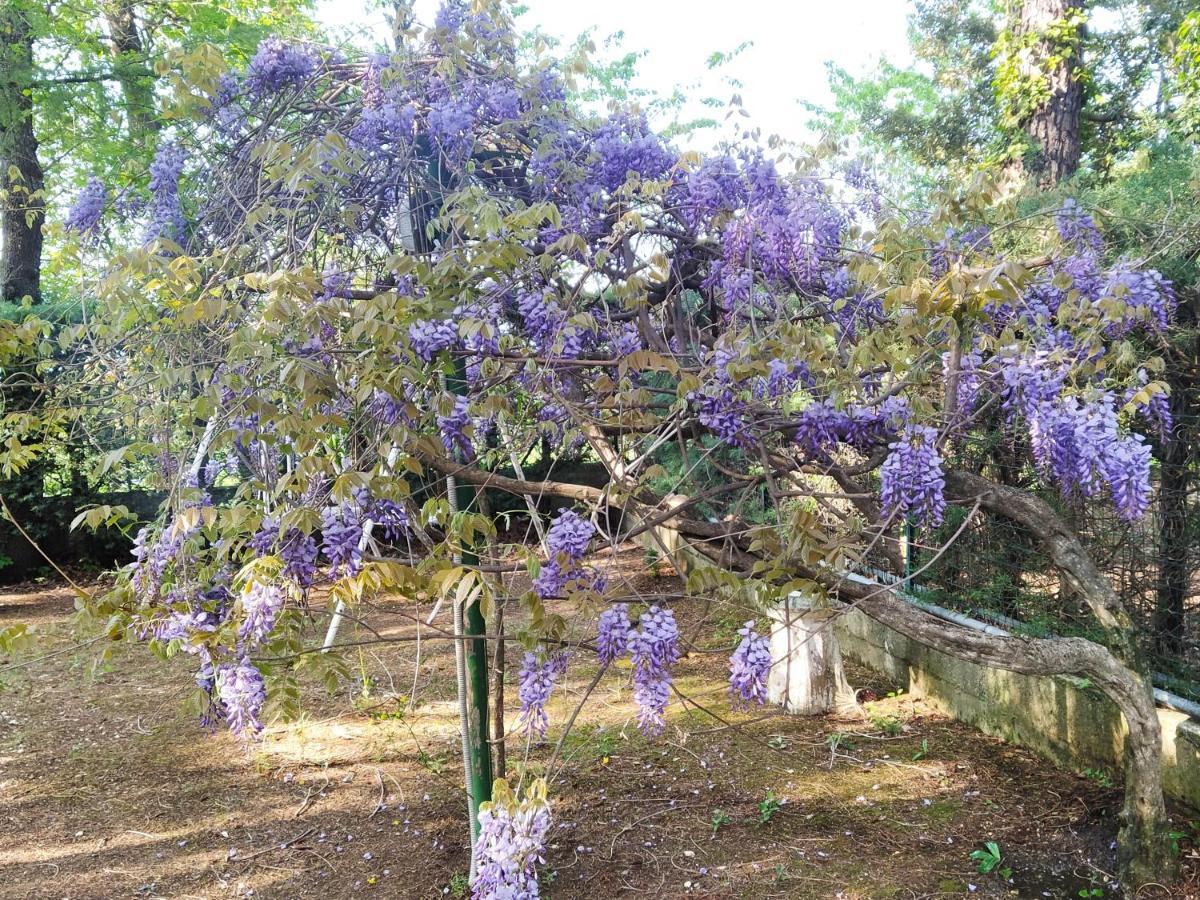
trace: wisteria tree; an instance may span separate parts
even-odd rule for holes
[[[524,646],[516,730],[544,734],[546,699],[577,654],[630,658],[642,730],[660,732],[672,694],[671,665],[685,648],[670,605],[696,595],[762,611],[793,590],[836,608],[851,606],[943,652],[1026,674],[1084,676],[1115,701],[1128,723],[1121,850],[1130,883],[1170,873],[1154,700],[1127,612],[1048,496],[1111,505],[1132,520],[1147,509],[1152,453],[1139,430],[1170,428],[1156,351],[1173,316],[1171,285],[1135,260],[1112,261],[1088,212],[1071,204],[1019,223],[982,181],[919,214],[889,209],[864,168],[821,153],[769,155],[751,142],[702,158],[664,143],[633,110],[590,121],[569,108],[562,74],[549,62],[523,57],[503,7],[447,4],[428,31],[407,33],[404,51],[357,60],[325,47],[266,40],[243,72],[199,52],[178,75],[177,115],[140,190],[117,194],[92,182],[68,217],[88,314],[50,348],[35,321],[5,334],[7,353],[41,351],[79,408],[54,406],[50,427],[9,418],[4,462],[19,467],[38,449],[21,443],[22,429],[45,436],[101,409],[135,438],[107,461],[151,460],[171,496],[161,518],[138,531],[134,559],[111,594],[91,602],[114,636],[191,654],[206,718],[251,741],[262,726],[267,689],[292,704],[298,667],[335,664],[302,638],[313,585],[327,577],[342,611],[377,589],[446,597],[460,663],[464,732],[481,744],[490,734],[488,646],[519,639]],[[956,628],[905,603],[890,588],[844,577],[868,564],[900,574],[905,524],[930,537],[949,504],[1012,520],[1032,532],[1102,627],[1105,640],[1001,638]],[[550,812],[544,784],[493,794],[487,755],[469,761],[477,896],[536,896],[536,867]],[[641,536],[678,561],[680,592],[645,604],[589,557],[590,548]],[[565,506],[527,545],[501,548],[487,498],[494,491]],[[770,649],[748,622],[730,661],[733,700],[761,704]],[[1046,491],[1026,491],[997,482],[974,449],[998,440],[1028,460]],[[508,592],[500,557],[517,551],[533,587]],[[124,511],[100,506],[82,516],[92,525],[121,521]],[[604,484],[572,476],[574,459],[603,468]],[[522,609],[520,633],[505,632],[504,609]],[[522,468],[531,447],[544,452],[536,478]]]

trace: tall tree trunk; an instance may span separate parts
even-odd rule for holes
[[[1078,170],[1081,154],[1080,122],[1083,96],[1081,79],[1083,26],[1080,0],[1023,0],[1013,34],[1020,84],[1014,88],[1020,95],[1036,85],[1038,101],[1023,114],[1020,127],[1036,147],[1036,153],[1011,165],[1009,174],[1027,173],[1042,188],[1051,188]],[[1010,103],[1019,105],[1024,101],[1019,96],[1009,99]]]
[[[1159,454],[1160,476],[1158,495],[1160,523],[1159,550],[1159,568],[1156,589],[1154,632],[1156,651],[1173,656],[1182,652],[1185,621],[1185,603],[1190,577],[1188,566],[1190,543],[1188,508],[1191,451],[1188,437],[1194,437],[1190,429],[1184,433],[1176,433],[1164,442]],[[1185,399],[1181,397],[1172,399],[1173,412],[1181,419],[1186,412]]]
[[[34,128],[32,86],[34,73],[32,25],[22,0],[0,0],[0,300],[16,304],[29,297],[35,304],[41,300],[40,274],[42,261],[44,209],[44,180]],[[23,471],[0,481],[0,490],[8,500],[12,515],[38,538],[41,523],[46,463],[38,458]],[[32,384],[37,380],[32,366],[8,372],[8,387],[0,401],[0,410],[36,411],[43,401],[42,390]],[[38,435],[27,433],[22,438],[28,443],[39,443]]]
[[[135,73],[145,67],[145,47],[139,30],[136,4],[130,0],[112,0],[105,9],[116,66],[116,72],[122,91],[130,136],[137,141],[157,131],[158,123],[155,113],[153,82],[149,77]]]
[[[33,36],[29,19],[19,3],[0,3],[0,241],[0,299],[15,303],[28,296],[36,302],[40,299],[40,273],[43,241],[42,228],[44,218],[43,173],[38,157],[38,147],[33,124],[33,106],[30,88],[33,78]]]
[[[1177,654],[1182,651],[1185,626],[1185,609],[1191,574],[1188,560],[1196,531],[1190,516],[1189,497],[1192,481],[1193,450],[1200,438],[1200,296],[1193,290],[1179,291],[1178,331],[1164,376],[1171,390],[1170,405],[1174,427],[1156,455],[1160,461],[1158,508],[1160,524],[1157,590],[1154,627],[1156,648],[1162,654]]]

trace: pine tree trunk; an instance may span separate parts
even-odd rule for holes
[[[1189,564],[1194,525],[1190,521],[1189,494],[1192,484],[1191,464],[1198,439],[1197,406],[1200,402],[1200,324],[1197,320],[1199,298],[1191,291],[1181,291],[1178,313],[1180,332],[1165,374],[1171,391],[1170,404],[1174,428],[1157,453],[1160,463],[1160,478],[1158,492],[1158,510],[1160,523],[1158,571],[1155,614],[1155,646],[1160,653],[1170,655],[1182,652],[1185,626],[1185,610],[1191,575]]]
[[[40,273],[43,241],[42,230],[44,216],[43,173],[38,157],[38,145],[34,131],[32,98],[29,93],[33,71],[33,37],[28,17],[17,3],[0,3],[0,231],[3,237],[0,252],[0,299],[15,303],[28,296],[36,302],[40,299]]]
[[[158,125],[155,113],[153,82],[146,76],[135,74],[134,70],[145,66],[145,47],[138,29],[136,4],[128,0],[115,0],[108,7],[106,12],[117,75],[122,91],[130,137],[137,140],[157,131]]]
[[[1081,45],[1084,26],[1078,25],[1069,30],[1066,38],[1047,33],[1057,23],[1065,22],[1080,12],[1080,0],[1023,0],[1015,31],[1018,40],[1026,39],[1031,43],[1023,56],[1022,77],[1031,81],[1043,81],[1048,95],[1031,112],[1021,127],[1037,149],[1034,157],[1023,161],[1022,166],[1041,188],[1050,188],[1074,174],[1079,166],[1081,155],[1080,123],[1083,95],[1080,71],[1082,64]]]

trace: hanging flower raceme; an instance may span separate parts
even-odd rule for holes
[[[341,573],[352,574],[357,572],[361,564],[361,553],[360,544],[363,533],[363,523],[360,510],[355,504],[344,504],[339,507],[326,507],[322,513],[322,534],[323,538],[321,549],[329,561],[331,570],[334,575]]]
[[[587,551],[596,529],[591,522],[570,509],[563,509],[556,518],[547,533],[546,545],[553,557],[542,565],[539,573],[533,582],[533,588],[540,598],[561,597],[568,589],[589,589],[596,592],[603,592],[606,582],[603,572],[591,567],[585,567],[579,564]]]
[[[897,441],[889,445],[890,452],[881,468],[881,500],[885,513],[906,516],[921,525],[940,525],[944,512],[944,480],[941,457],[936,448],[937,431],[929,426],[909,425]]]
[[[101,218],[108,199],[108,190],[104,183],[96,176],[91,176],[71,207],[65,222],[66,228],[79,234],[85,238],[94,237],[98,230]]]
[[[225,718],[234,734],[245,741],[249,741],[260,733],[263,727],[260,716],[266,697],[265,686],[261,672],[245,657],[236,664],[227,664],[216,667],[215,685]]]
[[[631,635],[630,650],[634,668],[634,698],[639,708],[638,724],[643,733],[651,737],[661,733],[665,726],[665,710],[669,702],[672,680],[670,668],[679,657],[678,643],[679,635],[677,623],[670,609],[651,606],[640,618],[638,631]]]
[[[456,396],[452,410],[446,416],[438,415],[436,419],[441,435],[443,445],[451,457],[459,461],[467,461],[474,457],[474,447],[467,430],[471,424],[471,419],[468,399],[464,396]]]
[[[480,805],[478,816],[479,834],[474,850],[475,874],[471,887],[473,900],[537,900],[539,893],[537,867],[545,861],[543,855],[551,820],[544,779],[536,779],[526,790],[524,797],[518,799],[504,780],[498,778],[493,787],[491,800]]]
[[[246,71],[246,81],[251,93],[258,95],[272,94],[289,87],[300,85],[313,76],[319,64],[319,56],[314,47],[286,42],[278,38],[267,38],[261,42]]]
[[[565,672],[569,659],[569,652],[563,649],[549,654],[543,650],[539,652],[527,652],[524,656],[519,677],[519,697],[521,705],[519,727],[529,733],[536,733],[539,738],[544,737],[548,722],[545,707],[560,676]]]
[[[148,245],[161,238],[183,244],[186,236],[186,224],[179,193],[179,183],[186,157],[184,150],[178,144],[164,143],[159,146],[150,168],[150,179],[149,186],[152,194],[151,217],[144,238],[144,243]]]
[[[764,703],[767,695],[767,681],[772,663],[769,638],[756,633],[755,624],[751,619],[737,632],[742,638],[729,661],[731,693],[736,701],[746,705]]]
[[[589,520],[585,519],[572,509],[563,509],[552,523],[547,535],[547,546],[551,553],[564,555],[573,562],[578,562],[586,553],[590,543],[595,534],[595,528]]]
[[[413,350],[424,362],[429,363],[440,351],[454,347],[458,341],[458,329],[451,321],[431,321],[427,320],[412,324],[409,329],[409,342]]]
[[[239,627],[239,639],[244,646],[253,646],[265,642],[276,621],[285,601],[284,591],[276,585],[253,581],[243,591],[241,599],[243,619]]]
[[[600,662],[608,666],[628,650],[631,637],[631,630],[628,612],[628,603],[615,603],[603,612],[599,618],[597,645]]]

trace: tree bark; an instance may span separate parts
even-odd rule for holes
[[[894,596],[864,608],[870,615],[882,608],[901,632],[952,653],[968,653],[969,659],[1028,674],[1079,674],[1092,680],[1121,710],[1129,729],[1124,746],[1125,801],[1121,816],[1120,851],[1125,883],[1135,886],[1173,874],[1176,862],[1171,852],[1162,786],[1161,733],[1150,679],[1131,618],[1109,580],[1099,571],[1076,534],[1048,503],[1026,490],[997,484],[965,471],[946,472],[948,500],[961,503],[978,501],[983,509],[1021,524],[1037,538],[1068,584],[1082,596],[1103,629],[1108,649],[1079,638],[1034,641],[990,636],[930,623],[919,624],[912,616],[903,616]],[[935,629],[945,632],[943,643],[934,643]]]
[[[1023,0],[1015,31],[1018,41],[1029,41],[1028,51],[1023,54],[1021,69],[1022,80],[1044,81],[1049,96],[1032,110],[1021,126],[1038,150],[1035,158],[1025,161],[1023,167],[1041,188],[1050,188],[1077,172],[1081,156],[1080,124],[1083,96],[1081,74],[1083,25],[1070,28],[1065,39],[1049,35],[1048,30],[1057,23],[1066,22],[1081,11],[1080,0]]]
[[[1170,656],[1182,652],[1187,598],[1191,574],[1189,564],[1194,525],[1191,521],[1189,499],[1192,482],[1191,466],[1194,448],[1199,438],[1196,418],[1200,400],[1200,324],[1197,320],[1199,297],[1192,291],[1181,291],[1178,310],[1179,332],[1164,376],[1170,387],[1170,405],[1174,428],[1162,443],[1157,456],[1160,462],[1160,477],[1158,495],[1160,530],[1154,630],[1157,651]]]
[[[112,0],[105,10],[116,67],[116,74],[121,87],[126,113],[129,134],[135,141],[158,131],[158,123],[155,113],[153,82],[149,76],[136,74],[145,68],[146,59],[145,46],[139,31],[136,4],[130,0]]]
[[[43,242],[42,227],[44,218],[43,171],[38,158],[38,145],[33,124],[33,102],[30,93],[33,76],[33,35],[29,19],[18,3],[0,4],[0,241],[0,300],[19,303],[25,296],[40,301],[40,273]]]

